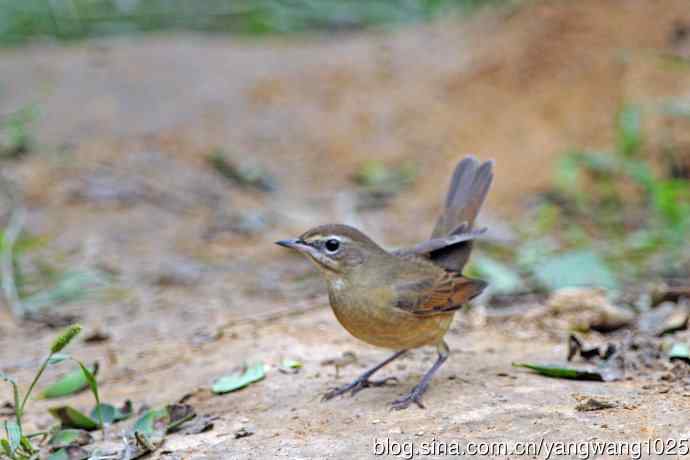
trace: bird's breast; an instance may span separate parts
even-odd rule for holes
[[[453,313],[449,313],[425,317],[421,317],[395,307],[396,296],[394,290],[387,286],[359,286],[348,282],[340,277],[328,281],[329,300],[336,317],[345,329],[357,338],[373,345],[397,350],[434,344],[441,340],[447,331],[452,321]]]

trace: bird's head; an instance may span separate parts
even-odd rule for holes
[[[316,227],[302,234],[298,238],[278,241],[276,244],[296,250],[303,254],[320,268],[326,275],[333,274],[345,275],[375,257],[388,254],[381,247],[360,231],[352,227],[339,224],[330,224]]]

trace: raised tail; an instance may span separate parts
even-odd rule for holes
[[[474,156],[468,156],[459,162],[452,176],[451,182],[445,203],[445,208],[438,220],[432,234],[432,239],[438,239],[457,236],[472,233],[474,222],[485,199],[493,179],[493,160],[481,163]],[[458,242],[452,242],[457,238],[448,238],[449,245],[445,246],[433,251],[429,255],[434,262],[449,270],[461,272],[469,258],[472,246],[472,238]]]

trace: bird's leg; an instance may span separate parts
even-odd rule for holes
[[[438,357],[436,361],[426,374],[422,378],[418,384],[406,395],[392,403],[392,409],[401,410],[406,408],[413,402],[421,408],[424,408],[421,397],[427,389],[430,382],[434,374],[443,364],[448,358],[450,352],[447,344],[444,341],[437,345]]]
[[[365,388],[382,386],[392,381],[397,381],[397,378],[393,377],[389,377],[381,380],[369,380],[370,377],[379,370],[391,362],[403,355],[407,350],[402,350],[397,352],[382,362],[368,370],[362,374],[350,384],[330,390],[323,397],[324,401],[329,400],[335,397],[343,394],[349,392],[354,396],[357,393]]]

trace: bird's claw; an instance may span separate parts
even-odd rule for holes
[[[349,392],[353,396],[365,388],[376,387],[387,385],[390,382],[398,382],[397,377],[389,377],[380,380],[358,379],[347,385],[333,389],[324,394],[322,401],[326,401],[346,393]]]
[[[356,386],[350,390],[352,396],[356,395],[357,393],[366,388],[373,387],[378,387],[387,385],[390,382],[398,383],[397,377],[391,376],[393,377],[388,377],[384,379],[378,380],[363,380],[360,385]]]
[[[396,400],[391,403],[391,409],[396,410],[403,410],[409,407],[410,403],[415,403],[420,409],[426,409],[421,399],[424,389],[416,387],[406,395]]]

